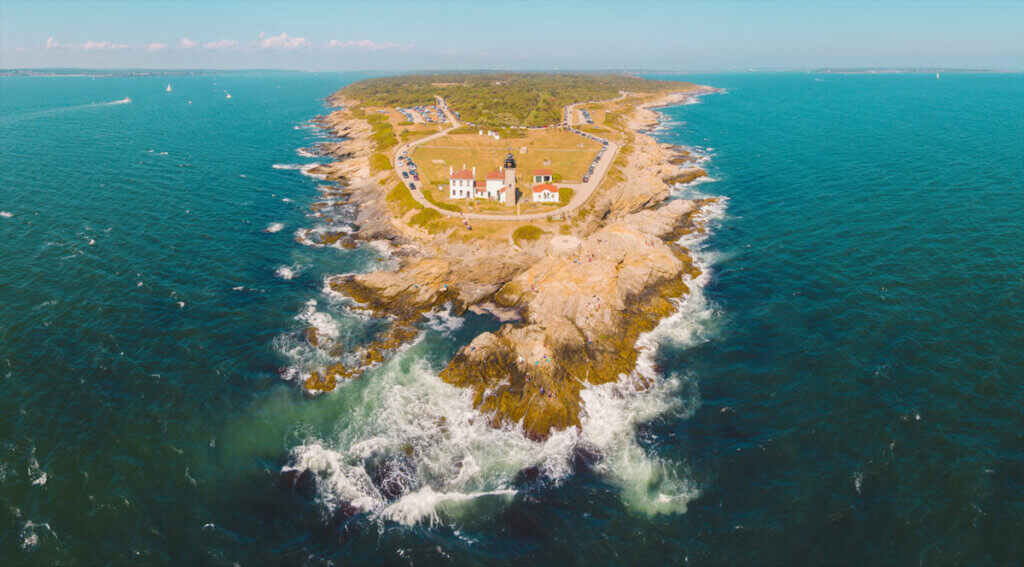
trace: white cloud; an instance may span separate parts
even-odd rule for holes
[[[445,49],[441,52],[445,55],[452,57],[457,56],[459,55],[459,51],[454,49]]]
[[[99,41],[87,40],[84,44],[70,43],[64,43],[57,41],[52,37],[48,37],[45,45],[46,49],[74,49],[72,50],[82,49],[90,51],[115,50],[121,50],[130,48],[129,44],[118,43],[107,41]]]
[[[234,40],[225,40],[205,43],[201,46],[205,49],[227,49],[239,46],[239,42]]]
[[[148,52],[153,52],[160,51],[164,50],[168,48],[167,44],[153,42],[146,46],[145,50]]]
[[[305,37],[289,37],[286,33],[282,33],[278,36],[269,36],[262,40],[260,46],[265,49],[291,49],[308,48],[311,44]]]
[[[179,41],[178,46],[185,49],[190,49],[195,47],[199,45],[199,43],[190,39],[186,37],[184,37]]]
[[[89,40],[83,46],[83,50],[117,50],[128,49],[130,46],[126,44],[121,44],[108,41],[102,41],[98,42]]]
[[[395,49],[401,47],[401,51],[406,51],[414,46],[410,44],[400,46],[394,42],[388,41],[380,43],[365,39],[356,41],[351,40],[341,41],[332,38],[326,45],[327,48],[355,49],[367,51],[375,51]]]

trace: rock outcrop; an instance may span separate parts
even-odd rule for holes
[[[640,132],[658,118],[649,108],[633,106],[624,115],[629,147],[618,181],[601,187],[585,210],[586,214],[565,226],[570,234],[546,234],[522,248],[502,239],[476,239],[468,243],[442,235],[398,236],[383,198],[384,176],[371,174],[368,163],[374,149],[367,139],[369,125],[339,110],[320,120],[328,129],[354,138],[348,142],[324,144],[323,151],[347,158],[329,166],[328,178],[345,179],[344,196],[358,206],[357,239],[388,238],[403,245],[396,269],[329,278],[328,285],[377,315],[389,317],[390,325],[377,339],[339,362],[310,374],[304,382],[307,390],[324,391],[382,361],[390,352],[416,336],[415,324],[422,314],[450,302],[458,313],[467,309],[496,314],[503,323],[497,332],[481,334],[458,352],[440,375],[443,380],[474,391],[474,405],[497,426],[517,422],[531,438],[544,438],[553,431],[579,425],[583,411],[580,393],[587,386],[616,380],[636,367],[636,339],[675,309],[672,299],[687,293],[686,278],[698,275],[687,250],[674,242],[682,232],[694,229],[694,216],[702,203],[669,199],[671,182],[688,173],[670,161],[681,155]],[[312,330],[305,333],[306,342],[317,349],[338,348]],[[330,232],[318,235],[319,244],[345,242],[346,236]],[[648,106],[673,103],[674,97],[653,100]],[[328,204],[316,214],[327,214]]]

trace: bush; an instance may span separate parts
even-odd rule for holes
[[[563,177],[562,175],[557,173],[553,173],[552,178],[552,182],[555,183],[559,183],[563,182]]]
[[[571,200],[574,194],[574,189],[567,187],[563,187],[558,189],[559,197],[559,201],[562,206],[567,205]]]
[[[523,242],[535,241],[542,235],[546,233],[541,229],[533,225],[524,225],[515,229],[512,236],[514,241],[518,243]]]
[[[403,183],[399,182],[388,194],[386,198],[387,202],[395,204],[402,215],[411,210],[424,208],[421,204],[413,198],[407,186]]]
[[[374,173],[391,169],[391,164],[386,154],[380,153],[374,153],[370,159],[370,163],[371,171]]]
[[[374,141],[378,150],[383,151],[388,149],[398,144],[398,140],[392,126],[385,115],[375,113],[365,116],[372,128],[372,132],[371,137]]]
[[[427,227],[427,224],[440,218],[441,218],[441,214],[431,209],[425,209],[415,214],[409,221],[410,224],[417,226]]]

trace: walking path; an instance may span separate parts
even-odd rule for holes
[[[545,219],[554,215],[566,214],[579,208],[588,200],[600,184],[619,151],[619,144],[609,140],[601,159],[587,182],[578,184],[560,183],[559,185],[572,188],[575,192],[569,203],[559,208],[544,212],[521,214],[492,214],[456,212],[440,208],[429,201],[421,194],[424,189],[422,181],[418,182],[412,180],[412,174],[407,178],[402,177],[403,172],[409,173],[408,160],[399,167],[398,156],[409,156],[409,152],[416,147],[437,139],[462,126],[458,121],[442,97],[436,96],[438,106],[450,120],[452,126],[440,132],[399,146],[394,153],[395,170],[400,180],[407,185],[410,181],[416,184],[416,189],[410,191],[414,199],[425,207],[435,210],[446,216],[475,220],[508,221],[519,221]],[[624,98],[627,93],[622,93],[618,99]]]

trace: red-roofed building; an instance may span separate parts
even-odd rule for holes
[[[475,180],[475,167],[471,169],[463,169],[457,172],[450,168],[449,177],[449,199],[471,199],[484,198],[505,203],[510,200],[515,203],[517,194],[515,187],[516,182],[514,158],[510,152],[506,157],[503,166],[486,174],[484,180]]]
[[[555,203],[559,202],[559,196],[558,189],[553,185],[549,183],[544,183],[533,186],[533,202],[548,203]]]
[[[533,183],[537,184],[546,183],[551,183],[553,180],[553,173],[551,169],[543,168],[541,169],[537,169],[532,172]]]
[[[450,167],[449,179],[450,183],[449,188],[449,198],[456,199],[473,198],[475,167],[472,169],[463,169],[456,172]]]

